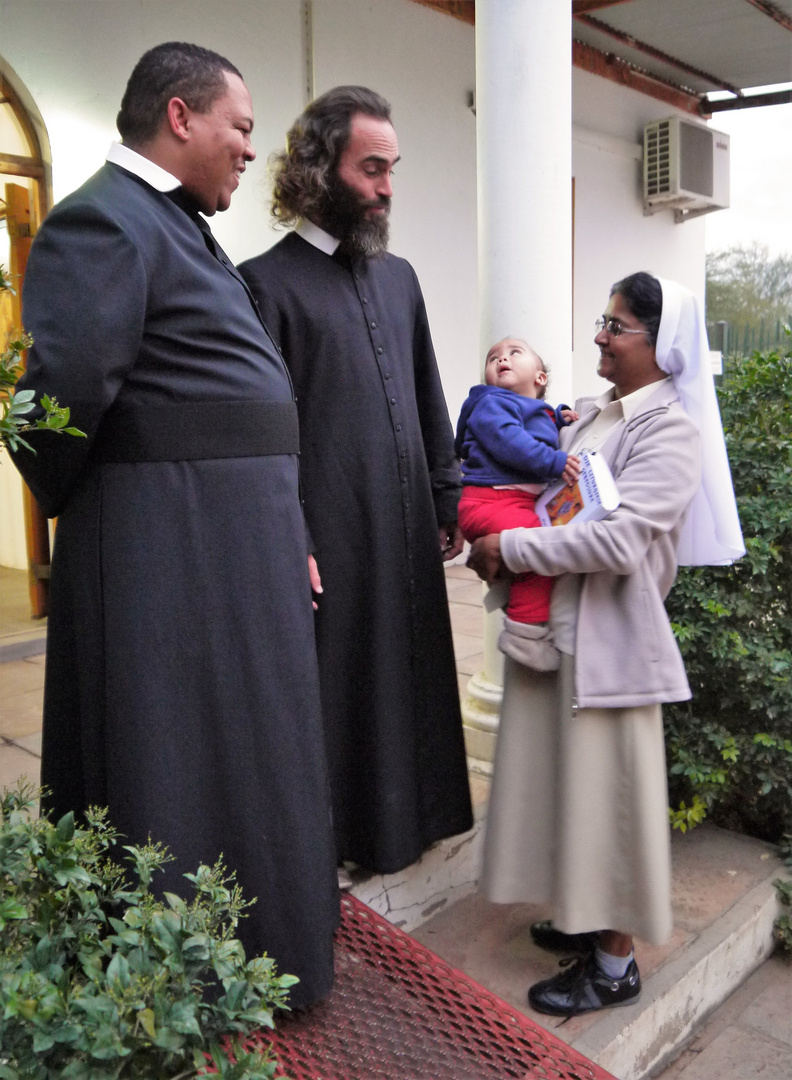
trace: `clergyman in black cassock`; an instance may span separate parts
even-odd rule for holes
[[[163,841],[177,859],[154,884],[176,893],[190,888],[181,875],[222,856],[254,905],[237,929],[249,956],[267,951],[282,972],[300,977],[289,1002],[304,1005],[328,993],[333,979],[332,934],[338,919],[338,891],[313,631],[305,529],[299,497],[296,416],[290,379],[242,279],[213,239],[194,199],[171,176],[125,146],[115,145],[100,172],[51,211],[33,244],[24,290],[24,322],[36,340],[21,384],[67,403],[86,440],[35,433],[37,456],[19,451],[16,461],[48,515],[59,515],[52,570],[41,777],[54,815],[108,805],[111,822],[132,842]]]
[[[323,586],[316,618],[316,634],[338,856],[372,870],[392,873],[415,861],[433,841],[470,829],[472,820],[458,691],[438,527],[455,520],[460,483],[451,430],[420,287],[411,265],[392,255],[350,258],[326,232],[310,224],[286,236],[266,253],[239,266],[283,355],[294,382],[301,430],[301,474],[305,510]]]

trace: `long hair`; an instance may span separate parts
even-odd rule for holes
[[[302,218],[316,218],[321,216],[327,195],[329,182],[349,141],[352,117],[359,113],[390,121],[391,106],[381,95],[363,86],[339,86],[318,97],[307,107],[288,132],[285,150],[272,154],[269,160],[273,180],[272,217],[282,225],[294,225]]]
[[[626,277],[612,286],[610,296],[617,294],[621,295],[631,313],[646,327],[652,346],[656,346],[662,311],[662,290],[659,280],[645,272],[638,272]]]
[[[180,97],[194,112],[205,113],[210,111],[215,101],[227,92],[226,72],[242,77],[236,67],[219,54],[199,46],[182,42],[168,42],[150,49],[138,61],[128,81],[116,122],[118,130],[124,143],[132,147],[145,145],[155,138],[167,111],[168,102],[174,97]]]

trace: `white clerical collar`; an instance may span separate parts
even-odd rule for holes
[[[181,182],[175,177],[154,162],[121,143],[113,142],[106,155],[106,160],[119,166],[143,180],[156,190],[164,193],[169,192],[181,187]]]
[[[643,402],[663,384],[669,382],[668,377],[648,384],[621,398],[617,398],[613,387],[603,393],[594,403],[602,413],[609,405],[615,405],[619,407],[625,421],[629,421],[636,413]]]
[[[339,240],[335,238],[315,224],[307,219],[303,219],[299,226],[295,230],[297,234],[313,246],[329,256],[333,256],[340,243]]]

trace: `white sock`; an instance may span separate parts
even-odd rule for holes
[[[634,957],[632,949],[627,957],[625,957],[608,954],[597,947],[595,950],[595,956],[597,965],[601,971],[611,979],[620,979],[624,977],[630,964]]]

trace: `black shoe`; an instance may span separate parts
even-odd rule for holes
[[[619,979],[612,979],[600,970],[593,953],[586,957],[574,961],[570,959],[560,962],[565,969],[554,976],[531,986],[528,992],[528,1002],[533,1009],[541,1013],[569,1018],[582,1013],[609,1007],[627,1005],[637,1000],[641,991],[640,975],[634,960],[631,961],[624,976]]]
[[[530,933],[535,944],[548,951],[585,955],[593,951],[597,943],[598,935],[597,931],[574,934],[567,934],[557,929],[549,919],[531,924]]]

